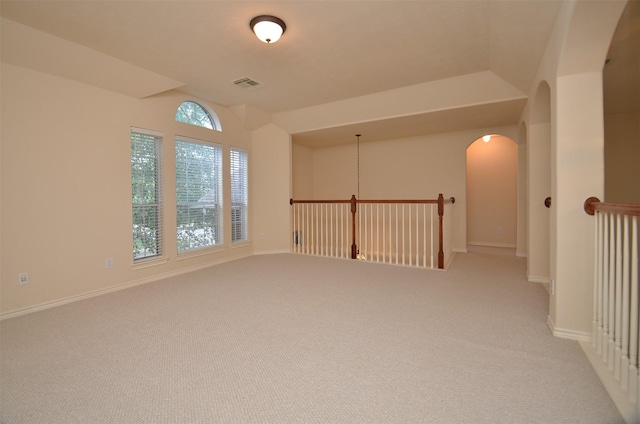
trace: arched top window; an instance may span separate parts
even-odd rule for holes
[[[175,120],[181,122],[214,130],[219,131],[221,130],[219,120],[209,112],[201,105],[192,101],[186,101],[181,103],[176,112]]]

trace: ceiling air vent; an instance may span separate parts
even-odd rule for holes
[[[258,82],[248,77],[244,77],[233,81],[233,85],[234,84],[239,87],[246,89],[255,89],[261,87],[261,83]]]

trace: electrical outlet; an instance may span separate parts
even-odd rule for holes
[[[25,285],[29,283],[28,273],[24,272],[25,273],[20,273],[18,277],[19,277],[18,284],[21,285]]]
[[[264,233],[260,232],[262,233],[259,233],[259,238],[260,240],[264,240]]]
[[[113,258],[106,258],[105,261],[105,268],[108,269],[112,269],[114,265],[113,260]]]
[[[497,234],[502,234],[503,232],[503,231],[502,227],[497,227]]]

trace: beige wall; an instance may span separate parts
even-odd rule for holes
[[[517,242],[516,255],[519,257],[528,257],[528,253],[527,249],[528,243],[527,231],[528,225],[527,219],[528,213],[528,204],[527,200],[528,184],[528,172],[529,167],[528,163],[527,146],[527,128],[525,124],[521,123],[518,133],[518,184],[517,217]]]
[[[590,336],[592,312],[593,257],[593,222],[583,209],[584,200],[590,196],[602,196],[604,192],[604,136],[602,86],[602,69],[610,41],[626,2],[590,2],[572,1],[564,3],[530,92],[530,99],[535,101],[539,84],[545,82],[550,86],[549,108],[551,119],[548,133],[551,141],[550,180],[552,203],[549,226],[550,236],[548,249],[550,277],[552,284],[548,322],[555,336],[587,340]],[[527,141],[529,148],[548,135],[531,129],[531,124],[539,123],[529,101],[523,113],[523,120],[529,129]],[[535,235],[539,230],[529,216],[529,236]],[[529,191],[529,210],[538,199]],[[544,251],[529,252],[529,261],[533,254],[545,255]],[[536,161],[530,157],[529,164],[534,166]]]
[[[254,242],[254,252],[258,254],[284,252],[290,252],[290,207],[292,171],[290,135],[271,123],[254,131],[252,135],[253,156],[251,184],[252,188],[251,207],[253,218],[253,226],[251,230]]]
[[[248,149],[252,161],[251,135],[239,125],[234,114],[224,108],[195,99],[213,109],[222,121],[223,133],[174,122],[176,107],[189,97],[175,92],[141,100],[52,76],[9,65],[2,64],[2,165],[1,169],[2,197],[2,256],[0,313],[5,315],[26,308],[61,302],[183,272],[252,253],[251,243],[231,248],[228,224],[225,247],[177,256],[175,237],[175,208],[171,207],[175,197],[173,145],[176,134],[223,144],[227,170],[229,147],[234,146]],[[163,149],[166,250],[162,260],[149,262],[147,267],[134,266],[132,258],[130,156],[130,129],[133,125],[164,133]],[[18,273],[27,272],[30,280],[28,285],[18,286]],[[113,258],[114,269],[105,269],[105,258]],[[225,193],[225,205],[229,207],[229,193]],[[225,188],[230,178],[225,174]]]
[[[292,146],[292,195],[294,199],[313,199],[313,152],[310,148],[293,143]]]
[[[518,171],[518,148],[515,142],[509,138],[497,135],[493,135],[488,143],[481,139],[477,140],[468,147],[467,152],[466,170],[467,198],[467,244],[516,248],[517,242],[517,205]]]
[[[551,177],[551,126],[550,122],[530,124],[527,147],[528,163],[528,217],[529,229],[527,238],[528,242],[528,252],[527,275],[528,279],[533,282],[550,283],[550,232],[551,210],[544,206],[544,199],[552,196]]]
[[[617,114],[605,115],[605,198],[600,200],[615,203],[627,203],[640,204],[640,113],[627,113],[625,114]]]
[[[360,152],[360,199],[391,199],[436,198],[440,192],[446,197],[455,197],[457,202],[453,206],[453,219],[454,233],[453,246],[455,250],[465,251],[467,242],[466,171],[466,151],[468,146],[481,135],[488,133],[508,134],[515,138],[516,127],[498,127],[500,128],[481,129],[373,142],[363,142],[361,137]],[[355,139],[353,144],[312,149],[313,199],[348,199],[358,191],[357,156],[357,147]],[[297,180],[308,177],[294,168],[293,178],[295,187]],[[299,160],[297,154],[299,150],[294,149],[293,163]],[[513,210],[512,220],[515,224],[516,214]],[[514,185],[518,176],[513,176]]]

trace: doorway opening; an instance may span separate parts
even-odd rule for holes
[[[493,134],[489,137],[479,138],[472,143],[466,150],[467,223],[467,247],[469,251],[482,251],[512,255],[516,255],[517,239],[518,160],[518,146],[512,139],[505,136]]]

